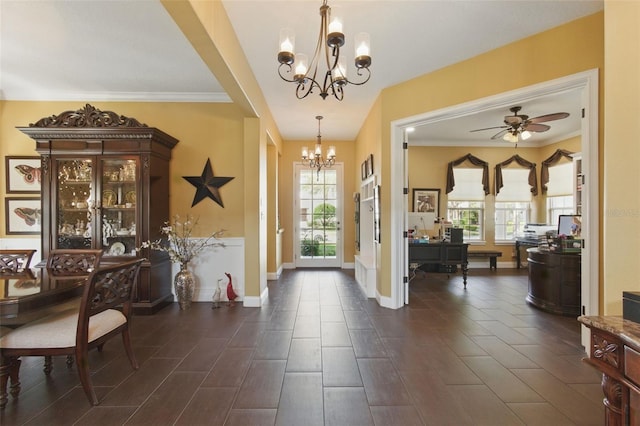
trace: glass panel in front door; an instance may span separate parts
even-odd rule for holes
[[[303,170],[299,173],[298,226],[299,235],[298,258],[302,261],[318,260],[317,261],[337,260],[339,224],[337,217],[337,172],[333,169],[323,169],[319,172],[311,169]],[[336,266],[325,263],[305,263],[301,266]]]

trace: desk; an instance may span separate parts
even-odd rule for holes
[[[468,267],[468,243],[431,243],[409,243],[409,264],[413,263],[421,265],[426,264],[460,265],[462,270],[464,287],[466,288]]]
[[[578,317],[581,311],[581,255],[577,253],[557,253],[541,251],[537,248],[527,248],[529,273],[528,278],[528,294],[525,301],[549,313]]]
[[[540,241],[538,238],[534,238],[516,237],[515,244],[515,249],[517,269],[521,269],[521,259],[520,248],[521,246],[532,247],[538,247]]]
[[[67,306],[73,306],[82,294],[86,278],[80,277],[58,277],[54,278],[49,276],[45,269],[35,269],[16,275],[0,275],[0,324],[10,326],[20,325]]]

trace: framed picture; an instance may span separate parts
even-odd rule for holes
[[[436,217],[439,217],[439,209],[440,189],[413,188],[413,212],[434,212]]]
[[[5,204],[6,228],[6,234],[41,234],[41,198],[21,198],[5,197]]]
[[[24,193],[40,193],[41,189],[41,160],[39,156],[5,156],[6,165],[6,191],[9,194]]]
[[[373,154],[369,154],[366,161],[367,173],[367,177],[373,175]]]
[[[373,212],[374,226],[374,241],[377,243],[381,243],[381,232],[380,201],[380,185],[376,185],[374,188],[374,204],[373,208],[374,208]]]
[[[361,179],[364,180],[367,178],[367,164],[365,160],[361,165]]]

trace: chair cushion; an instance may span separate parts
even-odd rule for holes
[[[65,348],[75,346],[78,317],[78,310],[67,310],[27,324],[12,331],[0,338],[0,348]],[[126,318],[119,310],[109,309],[90,317],[89,324],[88,340],[91,342],[126,323]]]

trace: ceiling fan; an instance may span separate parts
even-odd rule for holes
[[[544,132],[549,130],[551,126],[540,123],[563,119],[571,115],[566,112],[559,112],[531,118],[527,115],[517,113],[522,109],[521,106],[514,106],[509,109],[513,114],[504,117],[504,125],[472,130],[471,132],[483,131],[493,129],[503,129],[491,137],[492,140],[500,138],[506,141],[516,143],[521,139],[525,140],[531,137],[531,132]]]

